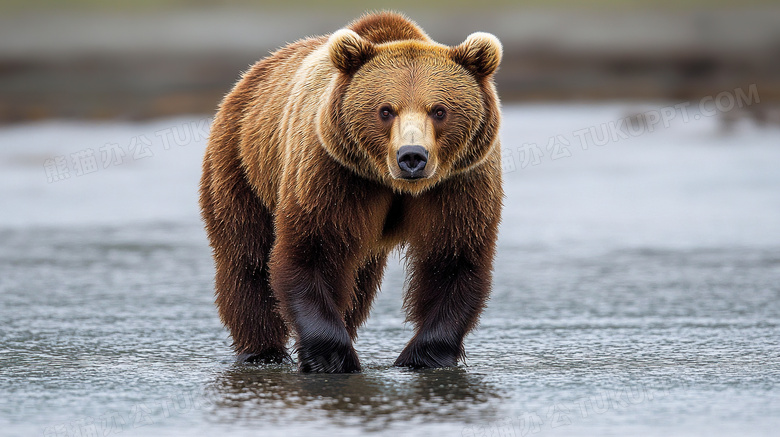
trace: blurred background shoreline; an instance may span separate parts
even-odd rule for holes
[[[173,0],[158,2],[95,2],[87,0],[47,1],[6,1],[0,8],[0,124],[49,119],[137,120],[192,114],[210,114],[244,69],[270,52],[302,37],[331,33],[367,10],[383,8],[377,3],[337,2],[327,6],[311,1],[296,2],[297,10],[277,2],[232,1],[219,8],[201,2],[185,3]],[[545,2],[456,2],[450,7],[417,5],[413,2],[400,2],[389,6],[414,18],[436,41],[451,45],[459,44],[472,31],[486,31],[496,34],[505,46],[505,58],[496,79],[504,103],[550,101],[689,101],[756,84],[763,104],[780,101],[780,6],[771,2],[662,2],[652,6],[643,2],[595,2],[583,7],[572,1]]]

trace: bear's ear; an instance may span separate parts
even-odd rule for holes
[[[376,48],[372,43],[359,36],[356,32],[348,29],[341,29],[330,36],[328,43],[331,62],[337,69],[346,74],[352,74],[356,71],[376,54]]]
[[[487,77],[493,74],[497,69],[501,61],[503,49],[501,43],[494,35],[482,32],[477,32],[468,36],[464,42],[457,46],[450,49],[450,56],[452,60],[461,65],[471,72],[479,79]]]

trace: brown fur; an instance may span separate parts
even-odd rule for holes
[[[216,301],[222,320],[230,330],[236,351],[242,358],[267,362],[285,360],[288,335],[294,332],[301,371],[349,372],[361,369],[352,343],[366,318],[382,278],[388,252],[399,245],[406,245],[410,278],[404,306],[417,331],[396,362],[400,366],[423,367],[454,366],[463,355],[463,338],[475,325],[488,297],[502,199],[500,153],[497,135],[500,113],[492,76],[501,60],[500,44],[489,34],[474,34],[459,46],[450,48],[434,42],[412,22],[394,13],[367,15],[334,35],[298,41],[257,62],[242,78],[223,101],[215,119],[204,161],[200,202],[216,265]],[[422,178],[405,180],[396,158],[400,147],[413,144],[426,148],[428,159]],[[378,115],[384,107],[393,109],[387,120]],[[440,108],[446,109],[442,117],[432,115]]]

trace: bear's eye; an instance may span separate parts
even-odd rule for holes
[[[433,109],[432,114],[433,118],[437,120],[443,120],[446,116],[446,110],[443,106],[438,106]]]
[[[392,109],[388,106],[382,106],[379,111],[380,118],[385,121],[390,119],[394,115]]]

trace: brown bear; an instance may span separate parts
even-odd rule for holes
[[[394,364],[413,368],[454,366],[464,355],[463,338],[476,324],[491,289],[492,266],[503,197],[498,133],[501,111],[493,80],[503,52],[499,40],[487,33],[473,33],[459,46],[449,47],[432,41],[415,23],[393,12],[367,15],[329,36],[300,40],[279,50],[252,66],[223,100],[214,120],[204,160],[199,199],[216,266],[216,302],[223,323],[229,328],[238,358],[255,362],[278,362],[287,359],[286,343],[293,332],[301,372],[356,372],[361,368],[352,343],[369,312],[383,274],[389,250],[405,247],[409,278],[403,306],[416,332]]]

